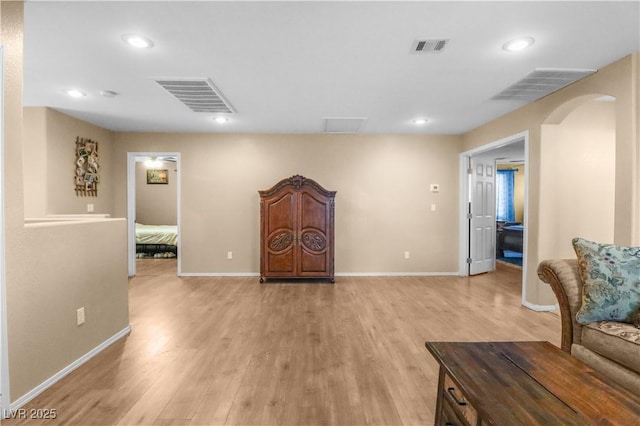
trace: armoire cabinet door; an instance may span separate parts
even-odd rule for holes
[[[330,200],[320,196],[314,191],[303,191],[299,193],[299,225],[298,229],[299,241],[297,248],[300,251],[299,276],[316,276],[320,275],[329,276],[329,261],[332,256],[332,250],[330,250],[330,231],[329,227],[330,211]]]
[[[290,192],[283,192],[266,203],[264,207],[264,216],[263,220],[265,229],[264,231],[265,243],[262,249],[263,255],[266,262],[266,270],[279,276],[286,277],[296,275],[297,254],[296,245],[296,202],[297,194]]]

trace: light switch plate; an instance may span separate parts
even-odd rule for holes
[[[82,307],[78,309],[77,310],[77,324],[78,326],[84,324],[85,320],[85,309],[86,308]]]

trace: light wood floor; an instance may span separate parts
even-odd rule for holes
[[[338,277],[335,284],[259,284],[257,278],[176,278],[175,259],[138,260],[138,275],[130,281],[130,303],[131,335],[118,342],[29,403],[26,408],[56,408],[59,417],[48,424],[123,425],[433,425],[438,367],[424,347],[424,341],[547,340],[559,345],[560,317],[552,313],[537,313],[520,306],[520,271],[509,268],[471,278],[445,277]],[[10,419],[2,425],[21,424]]]

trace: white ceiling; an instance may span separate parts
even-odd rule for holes
[[[598,69],[640,49],[640,1],[503,2],[381,2],[262,2],[166,1],[161,2],[29,1],[25,4],[24,105],[47,106],[115,131],[197,132],[323,133],[325,117],[366,118],[359,133],[380,134],[460,134],[522,106],[523,102],[490,100],[495,95],[537,68],[565,68]],[[224,124],[213,123],[212,114],[193,112],[154,82],[155,78],[210,78],[237,112]],[[421,37],[450,39],[444,51],[438,54],[411,54],[413,42]],[[510,54],[500,47],[507,41],[523,34],[535,38],[535,43],[525,51]],[[155,42],[152,49],[134,50],[120,39],[125,33],[139,33]],[[70,99],[62,90],[75,87],[88,93],[82,99]],[[420,116],[430,120],[420,127],[410,121]],[[99,95],[102,89],[119,93],[111,99]]]

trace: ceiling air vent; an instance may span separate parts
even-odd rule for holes
[[[531,102],[541,98],[575,82],[597,71],[589,69],[544,69],[540,68],[533,71],[528,74],[521,80],[496,95],[491,98],[494,100],[511,100]]]
[[[358,133],[364,123],[368,119],[364,118],[324,118],[324,133],[345,134],[351,134]]]
[[[215,86],[210,79],[157,79],[156,82],[181,102],[195,112],[216,113],[235,113],[234,109]]]
[[[420,40],[415,40],[412,46],[412,53],[438,53],[442,52],[446,45],[450,41],[447,39],[418,39]]]

